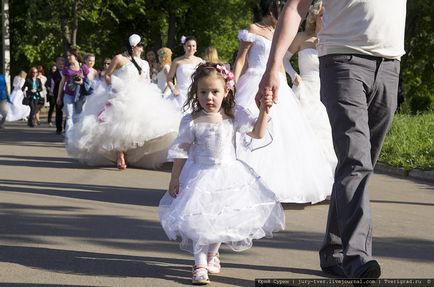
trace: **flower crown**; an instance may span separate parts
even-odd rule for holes
[[[180,40],[181,44],[184,45],[187,38],[187,37],[183,35]]]
[[[220,64],[215,64],[211,65],[207,65],[203,68],[210,69],[215,69],[225,81],[226,83],[226,87],[231,90],[234,88],[235,83],[234,78],[234,74],[225,67],[224,65]]]

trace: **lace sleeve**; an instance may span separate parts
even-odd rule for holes
[[[248,110],[240,106],[236,106],[234,111],[235,117],[234,122],[236,131],[243,134],[244,134],[252,131],[256,122],[257,118]]]
[[[255,38],[255,35],[252,33],[248,32],[248,30],[242,29],[244,30],[240,30],[238,34],[238,38],[240,41],[249,42],[254,42]]]
[[[181,119],[178,136],[172,144],[168,152],[168,160],[171,161],[178,158],[178,159],[183,158],[188,158],[189,151],[192,144],[194,140],[194,136],[192,126],[192,119],[191,115],[186,115]]]

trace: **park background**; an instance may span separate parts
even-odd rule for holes
[[[92,0],[9,0],[9,21],[11,62],[10,69],[12,77],[22,70],[28,70],[31,66],[42,64],[47,70],[57,56],[64,55],[69,46],[78,46],[82,52],[91,52],[96,54],[96,66],[100,67],[105,57],[111,57],[124,50],[126,40],[131,33],[139,33],[145,40],[146,49],[156,50],[164,46],[171,48],[175,56],[184,54],[179,40],[182,35],[194,35],[198,40],[198,55],[202,56],[204,49],[209,46],[216,47],[222,60],[229,63],[234,53],[240,47],[236,36],[240,28],[245,27],[254,20],[254,10],[257,9],[258,0],[168,0],[164,1],[138,0]],[[431,0],[408,0],[407,5],[407,13],[405,37],[405,47],[406,53],[402,58],[400,91],[405,99],[400,107],[392,128],[386,140],[380,160],[390,165],[405,168],[407,171],[414,168],[434,170],[434,150],[433,146],[434,134],[434,35],[433,26],[434,6]],[[297,66],[295,57],[292,62]],[[389,13],[393,13],[392,6]]]

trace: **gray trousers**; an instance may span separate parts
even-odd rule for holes
[[[342,264],[347,277],[355,276],[359,267],[372,259],[372,227],[369,196],[366,188],[369,177],[372,173],[377,160],[386,134],[391,124],[396,107],[400,65],[400,61],[361,55],[352,55],[334,54],[320,57],[321,99],[327,110],[332,129],[334,147],[338,160],[335,175],[335,181],[332,192],[324,241],[320,252],[320,263],[322,268]]]
[[[1,100],[0,103],[0,128],[3,127],[5,121],[8,113],[8,104],[7,100]]]

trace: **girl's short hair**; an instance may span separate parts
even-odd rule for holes
[[[207,62],[199,65],[195,71],[192,76],[192,83],[188,91],[187,99],[183,107],[183,111],[191,110],[193,115],[199,112],[204,109],[200,105],[197,95],[198,83],[200,79],[215,76],[222,79],[225,83],[225,91],[229,91],[227,95],[222,102],[222,107],[226,115],[232,118],[234,117],[233,113],[233,109],[235,106],[234,78],[232,72],[228,71],[225,66],[221,63],[215,63]]]
[[[171,59],[172,53],[171,49],[170,49],[166,47],[161,47],[157,52],[158,56],[160,60],[160,64],[163,66],[167,64],[170,65],[172,61]]]
[[[320,14],[322,10],[322,0],[320,0],[315,2],[310,6],[308,15],[307,16],[305,26],[305,31],[310,34],[315,32],[316,28],[316,16]]]

